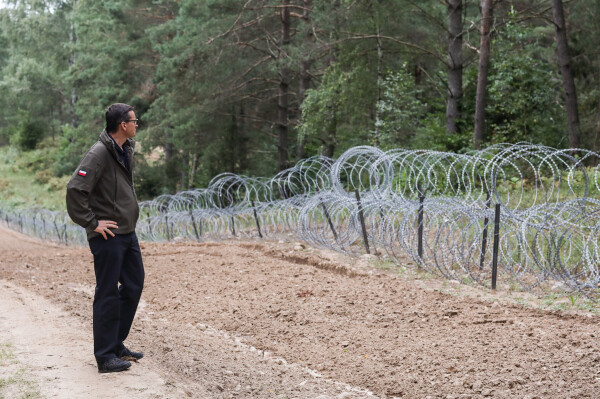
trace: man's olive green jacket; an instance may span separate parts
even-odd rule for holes
[[[100,135],[98,140],[84,156],[67,185],[66,202],[68,214],[74,222],[86,229],[88,240],[101,235],[93,230],[97,228],[99,220],[111,220],[117,222],[118,228],[111,231],[116,234],[125,234],[134,232],[139,214],[139,208],[133,184],[133,159],[135,140],[127,139],[122,148],[127,152],[130,170],[120,161],[113,140],[104,129]]]

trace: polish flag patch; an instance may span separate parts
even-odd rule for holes
[[[78,175],[82,176],[86,176],[87,174],[87,172],[83,170],[79,170],[78,173]]]

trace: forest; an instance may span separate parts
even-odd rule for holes
[[[600,2],[592,0],[334,0],[6,0],[0,4],[0,146],[17,148],[19,152],[37,151],[30,163],[40,181],[71,175],[87,148],[104,128],[104,110],[115,101],[133,105],[140,122],[136,162],[137,193],[141,200],[205,185],[222,171],[251,176],[271,176],[312,155],[335,157],[352,146],[371,145],[386,150],[396,148],[429,149],[462,153],[500,143],[530,142],[560,148],[600,150]]]

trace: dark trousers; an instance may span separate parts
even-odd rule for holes
[[[144,271],[139,243],[135,233],[110,236],[105,241],[103,237],[95,237],[88,242],[93,255],[96,284],[93,306],[93,322],[94,352],[97,362],[103,362],[111,358],[117,357],[117,352],[123,348],[123,342],[127,337],[131,327],[142,292],[144,280]]]

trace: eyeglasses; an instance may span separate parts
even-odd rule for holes
[[[123,122],[126,123],[133,122],[136,127],[139,125],[139,119],[133,119],[129,120]]]

